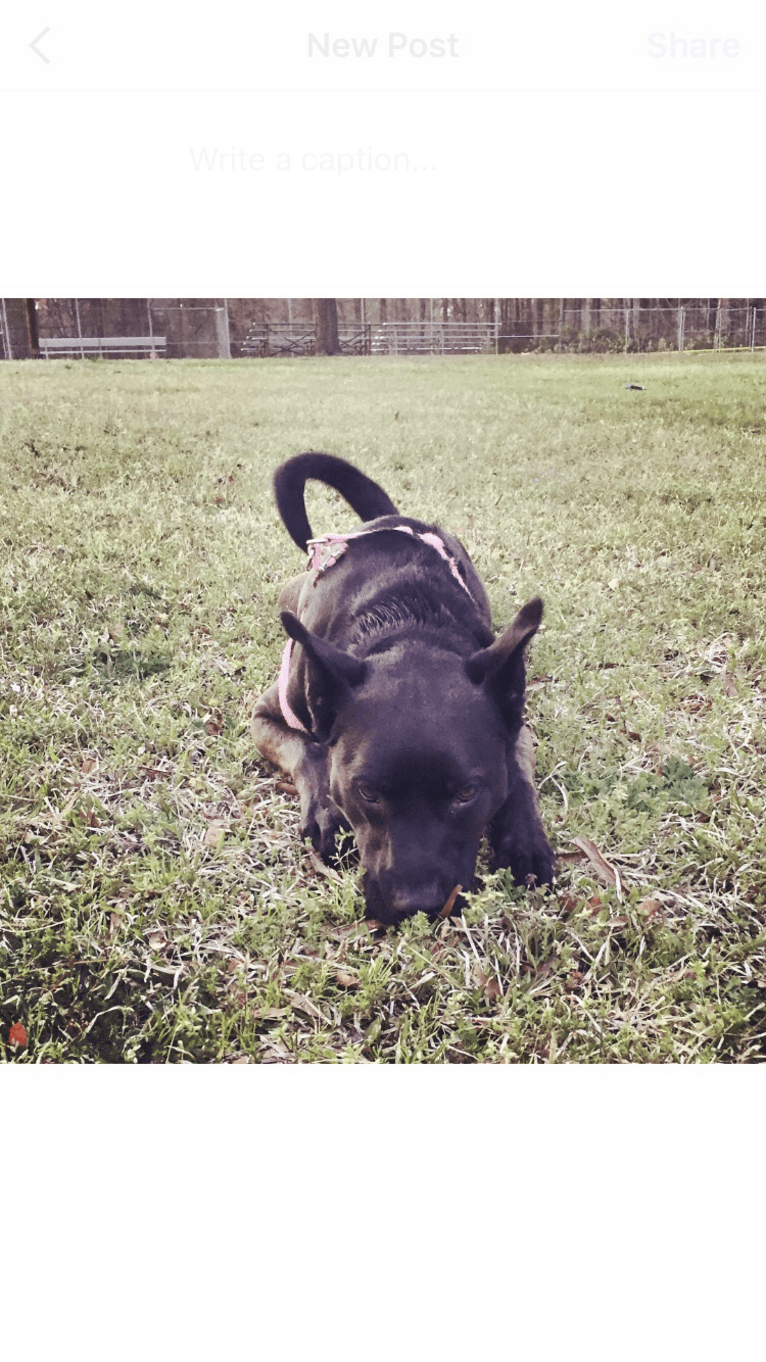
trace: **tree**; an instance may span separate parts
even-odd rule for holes
[[[316,299],[317,336],[316,341],[316,350],[319,355],[334,355],[340,353],[338,325],[337,303],[335,299]]]
[[[37,320],[36,303],[35,299],[26,299],[25,302],[30,353],[34,357],[39,357],[39,334]]]

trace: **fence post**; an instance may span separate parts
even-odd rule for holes
[[[755,347],[756,323],[757,307],[753,305],[752,314],[751,346],[750,347],[751,351],[754,351]]]
[[[625,311],[625,329],[624,348],[624,352],[627,352],[628,348],[629,330],[629,323],[630,311],[626,306]]]
[[[11,340],[6,307],[6,302],[3,297],[2,304],[3,334],[5,357],[9,360],[13,359]]]
[[[78,337],[82,342],[82,333],[79,306],[79,300],[75,298],[75,307]],[[85,356],[84,349],[81,344],[80,349],[80,356],[82,360]]]
[[[230,338],[228,320],[228,310],[225,303],[224,306],[215,309],[215,319],[218,348],[218,359],[231,359]]]
[[[685,306],[679,304],[678,313],[678,348],[679,352],[683,352],[685,347]]]

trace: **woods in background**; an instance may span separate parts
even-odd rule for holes
[[[358,353],[445,353],[546,351],[619,352],[766,346],[766,299],[710,298],[349,298],[134,299],[4,299],[0,316],[0,358],[29,358],[39,355],[41,340],[63,337],[79,338],[162,337],[161,353],[171,358]]]

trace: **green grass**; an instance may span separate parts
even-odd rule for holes
[[[764,834],[766,506],[766,363],[761,357],[698,355],[640,357],[528,357],[325,361],[1,364],[0,672],[0,1055],[14,1061],[693,1062],[762,1060],[766,1055],[766,839]],[[487,582],[498,627],[537,591],[546,599],[545,625],[532,647],[528,712],[536,735],[543,819],[562,859],[554,892],[529,895],[486,873],[463,921],[430,925],[421,917],[383,935],[365,926],[352,856],[338,881],[318,875],[298,838],[297,804],[252,750],[247,731],[253,700],[275,675],[282,641],[276,606],[280,584],[303,565],[272,507],[270,474],[287,455],[312,446],[349,456],[383,484],[403,510],[458,532]],[[315,488],[309,510],[318,533],[352,523],[335,498]],[[604,881],[573,838],[588,838],[618,872],[621,890]],[[29,1033],[24,1049],[7,1043],[14,1022]]]

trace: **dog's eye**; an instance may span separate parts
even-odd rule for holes
[[[357,789],[358,793],[364,802],[371,804],[375,804],[379,803],[379,795],[371,786],[364,784],[358,784]]]
[[[475,796],[478,788],[474,785],[467,785],[455,793],[453,797],[454,802],[461,804],[469,803]]]

